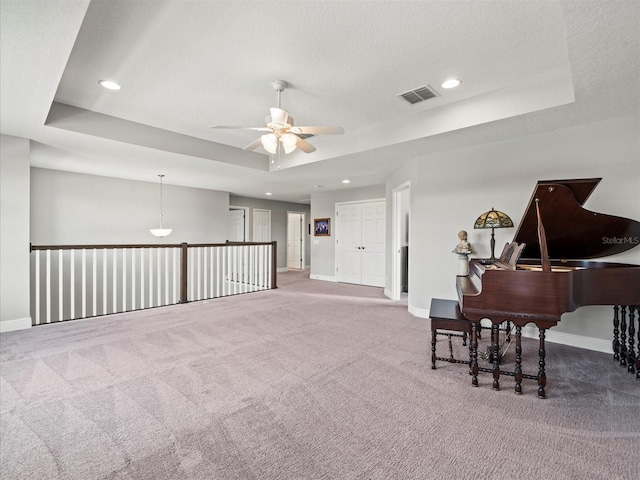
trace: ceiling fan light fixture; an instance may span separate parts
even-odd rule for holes
[[[297,142],[297,138],[294,134],[290,133],[285,133],[287,134],[282,135],[281,140],[286,154],[288,154],[292,152],[296,149]]]
[[[261,142],[265,150],[269,153],[274,154],[277,152],[277,148],[278,140],[275,134],[270,133],[261,136]]]

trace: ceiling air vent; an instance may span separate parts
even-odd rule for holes
[[[397,95],[409,103],[413,105],[435,97],[439,96],[436,91],[427,86],[423,86],[407,92]]]

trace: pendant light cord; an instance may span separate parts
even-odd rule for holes
[[[163,197],[162,193],[163,187],[163,180],[162,180],[164,176],[163,174],[159,174],[160,180],[160,228],[163,229],[163,221],[162,223],[163,217],[163,211],[162,207],[163,203]]]

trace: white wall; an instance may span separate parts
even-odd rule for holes
[[[27,139],[1,135],[0,140],[0,306],[0,332],[26,328],[30,328],[31,324],[30,312],[29,269],[29,199],[30,181],[29,158],[30,147]]]
[[[590,124],[473,147],[428,155],[414,160],[387,179],[387,198],[391,199],[390,190],[411,179],[410,270],[410,310],[421,316],[427,316],[430,299],[436,297],[457,299],[455,285],[457,258],[451,252],[457,242],[457,231],[466,229],[477,257],[489,257],[490,231],[473,230],[473,223],[480,214],[494,207],[510,215],[516,228],[496,230],[496,251],[500,252],[504,243],[512,240],[537,180],[603,177],[602,181],[585,205],[588,210],[639,220],[640,216],[640,118],[635,116]],[[550,331],[548,339],[553,341],[553,337],[567,343],[575,341],[588,348],[610,350],[612,308],[608,307],[584,307],[565,315],[559,325]],[[640,264],[640,247],[606,260]],[[391,243],[387,248],[389,261]],[[389,278],[387,288],[391,287]]]
[[[35,245],[120,243],[125,244],[147,243],[222,243],[227,239],[229,195],[225,192],[168,185],[166,176],[163,188],[163,223],[165,228],[172,228],[173,232],[168,237],[158,238],[149,233],[149,228],[159,228],[160,198],[160,186],[157,177],[149,182],[143,182],[36,168],[31,168],[31,243]]]
[[[335,280],[335,235],[333,234],[335,226],[335,204],[340,202],[361,201],[385,198],[385,185],[369,187],[339,191],[317,193],[311,194],[311,223],[316,218],[331,218],[331,236],[311,236],[311,252],[312,262],[310,274],[312,278],[328,280]]]
[[[284,270],[287,266],[287,235],[288,221],[287,212],[299,212],[305,214],[305,223],[310,224],[310,206],[307,204],[303,204],[245,197],[230,195],[230,205],[237,206],[250,207],[249,214],[249,240],[253,241],[253,208],[271,210],[271,227],[272,241],[277,241],[277,267]],[[308,234],[308,229],[305,225],[305,262],[308,267],[311,263],[310,244],[310,237]]]

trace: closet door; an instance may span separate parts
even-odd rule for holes
[[[336,210],[337,230],[337,242],[336,246],[337,258],[337,265],[336,280],[342,282],[382,287],[385,283],[385,200],[372,202],[354,203],[338,205]]]
[[[362,275],[361,284],[366,285],[384,287],[385,283],[385,213],[385,201],[379,201],[362,204],[362,239],[361,243],[362,247],[361,251],[362,259]]]
[[[337,268],[336,277],[339,282],[353,283],[362,284],[362,263],[361,248],[362,222],[361,213],[362,209],[361,204],[344,204],[337,207],[336,214],[338,226],[337,231],[338,235],[336,248],[337,256]]]

